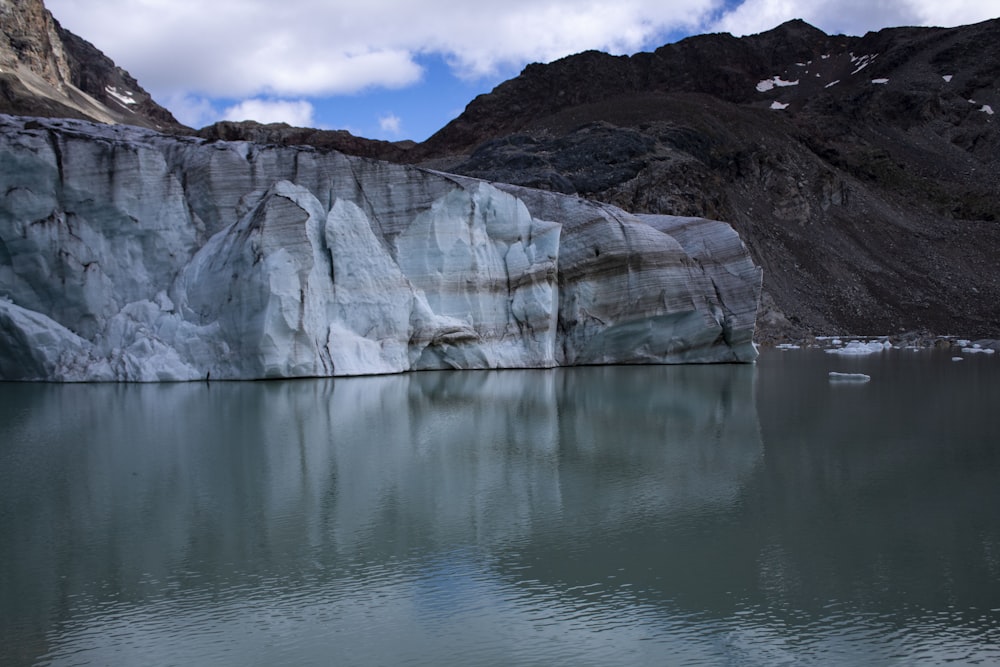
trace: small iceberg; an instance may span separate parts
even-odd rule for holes
[[[879,341],[862,342],[853,340],[843,347],[827,349],[826,353],[845,355],[867,355],[881,352],[892,347],[891,343]]]
[[[828,375],[831,382],[867,383],[872,379],[869,375],[860,373],[844,373],[831,371]]]

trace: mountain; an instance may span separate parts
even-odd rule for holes
[[[173,132],[191,131],[176,120],[169,111],[157,104],[135,79],[91,44],[61,27],[40,0],[0,0],[0,114],[87,119],[107,123],[122,123]]]
[[[447,171],[583,196],[637,212],[710,217],[730,222],[739,232],[766,276],[758,336],[765,340],[824,333],[891,334],[913,331],[996,336],[1000,323],[1000,135],[996,111],[1000,111],[1000,19],[958,28],[895,28],[855,37],[829,35],[799,20],[767,32],[738,39],[726,33],[698,36],[630,57],[588,51],[545,65],[536,64],[469,104],[464,113],[407,155],[409,160]]]

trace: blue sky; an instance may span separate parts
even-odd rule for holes
[[[591,48],[622,55],[652,49],[691,34],[722,31],[740,35],[764,31],[792,18],[802,18],[829,33],[857,34],[899,25],[962,25],[1000,16],[1000,0],[660,0],[297,0],[87,0],[44,0],[47,7],[62,25],[100,48],[184,123],[197,128],[222,119],[288,122],[293,125],[347,130],[358,136],[390,140],[423,140],[458,115],[469,101],[515,75],[529,62],[546,62]]]

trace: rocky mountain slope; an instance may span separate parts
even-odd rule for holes
[[[173,132],[189,131],[165,109],[156,103],[135,79],[87,41],[63,29],[44,6],[42,0],[0,0],[0,113],[22,115],[87,119],[107,123],[122,123]]]
[[[698,36],[627,58],[589,52],[525,69],[521,75],[473,101],[462,115],[414,150],[409,159],[458,173],[564,192],[613,203],[630,211],[702,216],[729,221],[740,233],[765,271],[764,309],[759,324],[762,339],[823,333],[895,334],[913,330],[995,336],[1000,326],[1000,135],[996,111],[1000,111],[1000,19],[955,29],[917,28],[888,29],[862,37],[830,36],[798,20],[741,40],[725,34]]]

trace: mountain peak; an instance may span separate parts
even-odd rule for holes
[[[828,36],[823,31],[800,18],[795,18],[787,21],[766,32],[771,32],[787,34],[794,33],[809,33],[821,36]]]

